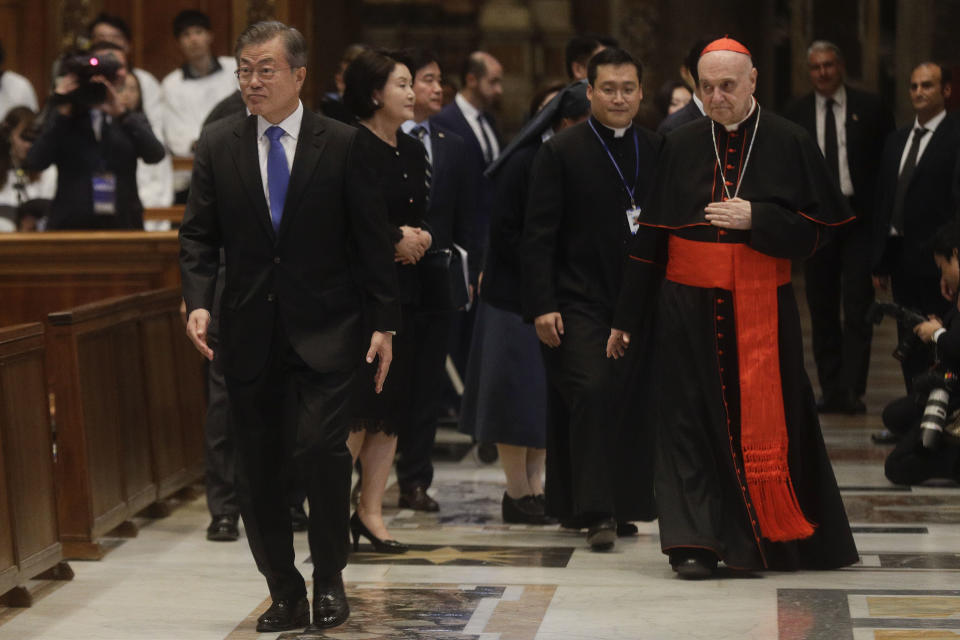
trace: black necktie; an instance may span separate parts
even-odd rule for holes
[[[838,141],[836,122],[836,118],[834,112],[834,106],[837,104],[833,98],[826,99],[826,105],[824,125],[824,155],[831,175],[834,179],[836,184],[840,184]]]
[[[929,131],[923,127],[914,128],[912,143],[898,178],[891,220],[892,227],[902,234],[904,227],[904,213],[906,192],[915,170],[920,143]]]
[[[416,125],[411,131],[419,140],[424,147],[425,163],[425,178],[424,180],[427,194],[426,199],[426,204],[428,208],[432,181],[432,163],[430,155],[427,149],[425,140],[427,137],[428,133],[425,127],[421,125]]]
[[[486,131],[484,125],[485,119],[482,113],[477,115],[477,120],[482,138],[482,142],[485,165],[489,165],[494,159],[494,154],[491,140]]]

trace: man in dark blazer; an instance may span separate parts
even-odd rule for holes
[[[143,229],[143,208],[138,195],[136,179],[137,161],[141,157],[148,163],[157,163],[164,157],[165,151],[143,113],[127,111],[117,93],[124,84],[127,72],[126,54],[119,46],[100,42],[87,53],[92,58],[112,58],[121,64],[113,83],[92,81],[81,85],[75,73],[67,73],[58,78],[51,105],[39,135],[32,145],[25,164],[28,170],[40,171],[55,163],[58,170],[57,191],[50,208],[47,228],[51,230],[84,229]],[[88,93],[96,87],[106,96],[102,103],[90,106],[77,99],[80,94]]]
[[[880,102],[878,97],[845,85],[845,65],[841,50],[832,42],[816,41],[810,45],[807,54],[809,74],[814,91],[793,102],[783,114],[806,129],[824,154],[832,176],[850,203],[858,220],[839,229],[835,239],[806,260],[804,265],[806,295],[811,316],[813,351],[822,393],[817,409],[830,413],[863,413],[872,337],[872,324],[866,316],[874,297],[870,274],[877,177],[883,142],[894,127],[892,114]]]
[[[887,138],[882,155],[879,180],[878,208],[874,226],[873,267],[875,287],[884,290],[891,287],[894,301],[926,315],[935,314],[942,317],[948,305],[941,294],[939,273],[932,258],[929,242],[939,228],[956,217],[958,212],[957,192],[955,183],[960,152],[960,130],[955,119],[946,116],[945,103],[952,90],[949,70],[935,63],[928,62],[918,65],[911,73],[909,91],[916,117],[910,125],[894,132]],[[912,389],[913,377],[927,369],[932,355],[919,350],[901,363],[908,395]],[[897,327],[901,337],[913,328]]]
[[[623,49],[607,48],[589,61],[588,90],[592,114],[588,121],[562,130],[542,145],[534,161],[521,250],[523,282],[523,316],[534,323],[543,347],[548,389],[547,408],[546,514],[588,528],[587,544],[596,551],[611,549],[617,536],[617,521],[652,520],[655,516],[652,488],[652,441],[646,441],[646,421],[633,414],[626,418],[622,409],[627,400],[636,398],[647,385],[631,385],[629,373],[636,362],[606,360],[605,345],[613,319],[628,243],[653,180],[661,139],[657,134],[632,125],[642,99],[641,66]]]
[[[349,391],[358,363],[380,358],[376,383],[381,389],[391,358],[391,332],[399,328],[393,248],[387,234],[386,214],[374,181],[357,157],[354,129],[305,110],[298,97],[306,74],[306,42],[299,32],[276,21],[250,25],[237,41],[238,76],[245,103],[253,115],[242,119],[225,118],[205,129],[198,144],[189,201],[181,230],[181,272],[188,315],[187,334],[206,358],[214,357],[206,341],[221,246],[225,250],[226,273],[220,318],[220,347],[236,437],[240,509],[253,555],[270,589],[273,604],[258,620],[257,631],[270,632],[307,627],[311,619],[304,580],[295,566],[291,522],[285,499],[285,469],[295,468],[310,503],[308,538],[313,565],[313,630],[339,625],[350,615],[341,576],[347,558],[351,457],[346,446]],[[363,312],[375,329],[371,337],[363,335]]]
[[[463,138],[436,125],[432,119],[442,108],[441,70],[434,53],[417,49],[405,52],[401,57],[414,75],[413,88],[415,96],[414,119],[403,123],[402,130],[422,142],[429,167],[429,198],[426,219],[434,240],[433,248],[448,249],[455,243],[467,251],[473,282],[479,272],[477,241],[473,229],[479,174],[474,157]],[[432,451],[437,428],[445,376],[445,363],[455,315],[452,310],[435,310],[428,300],[423,300],[423,310],[414,317],[417,348],[417,362],[414,374],[414,423],[400,434],[398,445],[399,456],[396,467],[399,489],[399,507],[425,511],[438,511],[439,505],[427,492],[433,478]]]

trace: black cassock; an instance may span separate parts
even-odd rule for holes
[[[619,520],[652,520],[655,516],[652,488],[652,431],[644,420],[635,419],[643,398],[637,393],[624,394],[625,386],[647,388],[638,378],[640,346],[631,360],[615,362],[604,357],[631,232],[626,216],[631,197],[598,136],[602,136],[630,185],[636,182],[635,198],[638,203],[649,193],[662,138],[643,128],[631,128],[620,138],[593,118],[556,134],[541,147],[534,162],[521,246],[524,317],[529,320],[549,312],[561,312],[565,331],[558,349],[543,348],[548,385],[546,487],[547,513],[559,517],[581,516],[589,518],[616,516]]]
[[[835,568],[857,562],[858,556],[820,429],[812,389],[804,369],[800,323],[792,284],[780,284],[769,298],[777,314],[779,361],[789,474],[802,515],[816,528],[810,537],[777,543],[764,537],[747,484],[741,445],[741,403],[736,321],[731,290],[680,284],[665,277],[670,245],[676,247],[684,240],[706,243],[743,243],[759,253],[783,259],[800,259],[810,255],[830,237],[831,229],[852,219],[844,197],[832,183],[816,145],[800,127],[756,107],[750,117],[732,133],[706,117],[676,130],[664,146],[654,187],[631,248],[614,326],[630,331],[649,306],[656,303],[653,408],[657,430],[655,482],[662,551],[685,547],[712,549],[729,567],[749,569]],[[725,198],[724,181],[732,198],[742,177],[739,196],[752,204],[752,228],[748,231],[722,230],[705,221],[705,205]],[[716,154],[710,128],[716,136]]]

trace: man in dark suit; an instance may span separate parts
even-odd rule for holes
[[[336,626],[350,615],[341,576],[347,558],[351,457],[346,447],[348,394],[358,363],[380,358],[376,382],[380,390],[391,360],[391,332],[398,328],[399,310],[395,302],[396,278],[384,207],[374,188],[374,179],[357,159],[354,129],[305,110],[298,97],[306,74],[306,42],[299,32],[276,21],[250,25],[237,41],[238,79],[251,117],[223,119],[205,129],[198,144],[189,201],[181,231],[181,272],[188,315],[187,334],[206,358],[214,357],[206,341],[221,246],[226,254],[226,274],[220,319],[220,347],[236,437],[240,509],[253,555],[270,589],[273,604],[258,620],[257,631],[270,632],[304,627],[311,622],[305,583],[295,565],[291,523],[285,499],[285,469],[295,469],[310,501],[308,538],[313,565],[314,594],[312,630]],[[363,311],[375,329],[371,337],[363,336]]]
[[[51,106],[39,135],[29,151],[25,165],[27,170],[40,171],[55,163],[58,169],[57,191],[50,208],[47,228],[51,230],[82,229],[143,229],[142,205],[138,195],[136,180],[137,160],[142,157],[147,163],[158,163],[166,153],[143,113],[128,111],[117,93],[125,82],[127,71],[126,53],[118,46],[104,41],[88,51],[89,59],[113,59],[121,65],[112,83],[102,77],[82,84],[75,73],[66,73],[57,79],[55,92],[51,99]],[[88,101],[99,90],[98,103],[91,105]]]
[[[795,101],[786,109],[784,116],[805,128],[818,145],[836,182],[857,216],[856,221],[839,229],[835,239],[805,261],[806,296],[811,315],[813,351],[822,393],[817,409],[830,413],[863,413],[872,335],[872,323],[865,317],[874,297],[870,275],[871,261],[872,226],[880,158],[885,138],[894,129],[893,116],[875,96],[845,85],[845,65],[841,50],[832,42],[816,41],[810,45],[807,54],[809,74],[814,91]]]
[[[587,527],[587,544],[596,551],[611,549],[617,536],[617,521],[650,520],[655,517],[652,488],[652,442],[641,442],[649,432],[635,414],[624,420],[623,404],[640,394],[626,391],[633,362],[606,360],[605,346],[616,305],[628,240],[636,227],[641,205],[652,184],[661,137],[632,124],[642,99],[641,66],[624,49],[607,48],[589,60],[588,91],[592,114],[588,121],[562,130],[542,145],[534,161],[521,250],[525,319],[533,321],[542,345],[548,385],[547,409],[546,514]]]
[[[677,128],[692,121],[699,119],[705,115],[699,84],[697,65],[702,51],[714,38],[710,37],[697,40],[690,49],[681,67],[681,74],[685,82],[689,82],[693,89],[691,100],[681,109],[667,116],[660,124],[657,129],[657,133],[665,136]]]
[[[477,241],[473,229],[479,173],[469,148],[461,137],[438,126],[430,119],[442,109],[441,69],[434,54],[421,50],[410,50],[400,56],[414,74],[413,87],[415,96],[414,119],[403,123],[402,130],[422,142],[428,165],[429,199],[426,217],[436,248],[449,249],[455,243],[467,251],[474,282],[479,271]],[[454,312],[431,309],[429,300],[423,300],[424,310],[416,314],[414,330],[417,344],[417,360],[414,385],[414,422],[410,429],[401,432],[398,445],[397,471],[400,507],[426,511],[438,511],[439,505],[427,492],[433,478],[431,455],[436,434],[445,372],[445,363],[454,316]]]
[[[929,241],[941,226],[956,218],[958,207],[955,179],[960,150],[960,131],[955,120],[946,116],[945,103],[952,90],[949,70],[928,61],[919,65],[911,72],[909,92],[916,117],[910,125],[888,135],[882,155],[879,179],[878,207],[874,225],[873,268],[875,287],[885,291],[892,286],[893,301],[922,313],[942,316],[948,304],[941,295],[938,271],[930,256]],[[913,378],[929,366],[932,355],[921,350],[901,363],[908,395],[912,390]],[[902,337],[911,327],[897,327]]]

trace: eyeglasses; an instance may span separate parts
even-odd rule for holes
[[[245,67],[240,67],[234,72],[240,83],[248,83],[253,79],[254,73],[263,81],[268,82],[273,79],[278,71],[291,69],[293,67],[278,67],[265,66],[257,68]]]

